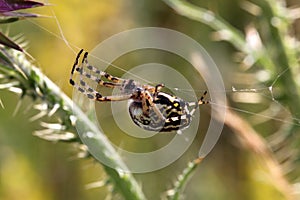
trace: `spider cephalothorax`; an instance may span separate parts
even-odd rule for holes
[[[71,72],[70,84],[89,98],[98,101],[115,101],[130,100],[129,107],[129,113],[134,123],[145,130],[161,132],[168,132],[185,129],[190,125],[193,115],[199,104],[207,104],[209,102],[203,100],[208,91],[205,91],[202,97],[196,102],[187,102],[178,97],[161,91],[164,86],[163,84],[159,84],[154,87],[150,85],[140,83],[131,79],[123,79],[115,77],[103,71],[97,69],[96,67],[89,65],[87,58],[88,54],[86,51],[84,55],[81,64],[79,64],[79,59],[83,51],[82,49],[77,56]],[[93,88],[88,85],[83,79],[83,77],[90,79],[100,85],[111,88],[119,88],[121,95],[103,96]],[[73,75],[76,70],[80,76],[79,84],[73,80]],[[103,81],[101,77],[105,77],[108,81]],[[91,71],[93,73],[88,73],[85,68]]]

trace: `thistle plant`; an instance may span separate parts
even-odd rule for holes
[[[103,166],[108,176],[107,180],[102,183],[113,186],[113,190],[121,194],[124,198],[129,200],[138,199],[145,199],[145,197],[136,181],[131,174],[123,171],[128,171],[125,165],[116,152],[101,132],[76,105],[74,105],[71,99],[61,91],[59,87],[55,84],[27,59],[22,47],[22,45],[2,34],[1,33],[0,38],[1,47],[0,45],[0,90],[8,90],[19,95],[20,100],[26,96],[30,97],[34,103],[33,108],[37,110],[38,114],[31,118],[30,121],[39,120],[42,128],[33,133],[42,139],[50,141],[71,143],[75,145],[78,151],[78,158],[85,158],[92,157],[89,153],[87,148],[81,141],[76,132],[76,124],[79,123],[83,125],[85,131],[93,133],[98,136],[101,136],[103,140],[97,140],[99,148],[101,148],[105,158],[110,160],[114,164],[114,168]],[[38,17],[38,15],[26,13],[15,12],[15,10],[30,8],[36,6],[42,6],[43,4],[31,1],[0,1],[1,23],[12,22],[29,17]],[[52,119],[50,123],[43,121],[45,115],[48,119]],[[56,123],[52,122],[55,118]]]

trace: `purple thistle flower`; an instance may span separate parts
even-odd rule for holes
[[[16,10],[25,9],[36,7],[45,5],[43,3],[27,0],[0,0],[0,16],[1,16],[0,20],[0,24],[5,23],[10,23],[16,21],[20,19],[23,19],[27,17],[38,17],[38,15],[30,13],[16,12],[15,13]],[[9,38],[2,33],[0,31],[0,44],[17,50],[22,51],[22,48],[17,44]]]
[[[3,13],[17,10],[31,8],[39,6],[43,6],[45,4],[38,2],[33,1],[19,0],[0,0],[0,13]]]

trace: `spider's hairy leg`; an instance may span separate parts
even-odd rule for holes
[[[205,90],[203,94],[197,102],[188,102],[188,106],[191,107],[193,107],[191,111],[190,110],[190,115],[193,115],[196,110],[197,109],[199,105],[208,104],[209,104],[209,101],[204,101],[204,97],[205,98],[207,94],[207,90],[206,92]]]
[[[87,84],[84,81],[80,80],[80,85],[76,84],[78,83],[73,82],[72,86],[77,89],[77,90],[85,95],[90,99],[96,100],[97,97],[102,97],[102,95],[96,91]]]
[[[157,84],[155,87],[155,93],[157,93],[164,87],[166,86],[163,84]]]
[[[83,49],[81,49],[79,53],[78,53],[72,68],[69,83],[70,81],[70,84],[74,86],[75,82],[73,79],[74,72],[76,68],[78,68],[79,59],[83,51]]]
[[[111,88],[117,87],[122,85],[119,83],[123,81],[124,80],[112,76],[107,73],[108,72],[102,71],[93,66],[88,63],[88,52],[85,52],[82,61],[82,65],[83,67],[77,70],[78,72],[79,70],[80,74],[96,82],[100,85]],[[85,67],[97,75],[93,75],[89,73],[88,73],[84,70],[84,66]],[[111,81],[113,82],[108,82],[101,80],[101,77],[104,77]],[[97,77],[100,76],[100,78]]]
[[[71,71],[70,82],[70,84],[80,92],[85,95],[90,99],[97,101],[119,101],[131,99],[132,95],[107,96],[103,96],[87,83],[83,78],[84,77],[85,77],[101,85],[112,88],[118,86],[122,86],[122,83],[118,83],[124,79],[112,78],[113,76],[109,75],[105,72],[101,71],[94,67],[89,65],[87,61],[87,59],[88,53],[86,52],[83,57],[81,64],[79,66],[79,59],[82,53],[83,53],[83,48],[77,55]],[[106,82],[101,80],[101,79],[94,75],[87,73],[84,69],[85,66],[92,71],[98,75],[106,77],[107,79],[113,81],[111,82]],[[79,83],[77,83],[73,80],[73,76],[75,72],[78,72],[80,77]]]
[[[124,79],[120,79],[112,76],[105,72],[100,70],[93,66],[89,65],[88,61],[87,60],[88,52],[85,52],[80,66],[79,63],[79,59],[82,53],[83,53],[83,49],[81,49],[76,58],[73,66],[71,72],[70,80],[70,84],[74,86],[75,82],[73,78],[74,73],[77,72],[80,74],[80,79],[81,83],[87,84],[83,81],[83,76],[93,81],[102,86],[108,87],[111,88],[118,87],[122,86],[122,81],[124,81]],[[112,81],[113,82],[108,82],[101,80],[102,79],[97,76],[104,77],[108,78],[107,79]],[[84,69],[85,67],[95,73],[96,75],[89,73]]]
[[[205,90],[203,94],[198,101],[198,105],[207,104],[209,104],[209,101],[204,101],[204,99],[206,96],[208,92],[206,91]]]
[[[81,76],[81,77],[85,77],[93,81],[102,86],[109,87],[109,88],[120,87],[123,85],[120,83],[109,82],[101,80],[102,79],[97,76],[93,75],[83,70],[83,68],[82,68],[78,70]],[[100,77],[103,76],[104,73],[105,73],[107,72],[102,72],[102,71],[97,70],[97,72],[94,72],[100,75]]]
[[[74,83],[73,87],[77,89],[80,92],[87,96],[89,99],[97,101],[118,101],[127,100],[131,98],[132,96],[131,94],[129,95],[110,96],[103,96],[98,92],[91,87],[83,81],[81,80],[79,85],[75,83]]]
[[[150,92],[146,90],[147,91],[145,91],[141,93],[142,97],[142,105],[143,113],[147,115],[149,115],[150,106],[151,107],[152,107],[154,111],[161,120],[165,120],[165,118],[161,112],[158,108],[156,104],[154,104],[154,102],[152,101],[154,101],[152,96],[151,96]]]
[[[88,52],[85,52],[84,56],[83,57],[82,63],[84,63],[86,65],[87,69],[88,69],[97,74],[104,77],[109,80],[115,83],[119,83],[125,80],[114,76],[113,76],[106,72],[100,70],[93,66],[88,63]]]

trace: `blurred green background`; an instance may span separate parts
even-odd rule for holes
[[[231,95],[230,89],[233,84],[239,85],[243,88],[256,87],[248,84],[247,78],[238,83],[234,77],[240,70],[234,59],[235,50],[231,45],[225,42],[217,42],[212,40],[213,30],[207,26],[178,15],[162,1],[138,0],[91,0],[87,1],[71,0],[52,0],[48,6],[30,10],[46,17],[21,21],[8,25],[2,26],[1,30],[6,30],[10,36],[21,34],[29,44],[27,50],[34,59],[33,63],[40,67],[45,74],[71,97],[72,88],[68,83],[69,75],[75,56],[74,52],[66,45],[67,40],[76,51],[82,48],[89,51],[98,43],[115,34],[132,28],[154,26],[169,28],[179,31],[198,41],[208,52],[215,61],[221,72],[229,95]],[[32,136],[32,132],[41,128],[38,121],[28,122],[28,119],[37,113],[30,108],[31,99],[25,98],[20,102],[17,96],[8,92],[0,91],[0,98],[5,108],[0,108],[0,199],[9,200],[27,200],[105,199],[110,193],[110,188],[106,187],[86,189],[87,184],[106,179],[100,165],[91,159],[77,159],[72,145],[63,143],[51,143]],[[268,172],[255,156],[244,150],[229,129],[225,127],[222,136],[214,149],[199,167],[184,191],[185,199],[234,200],[264,200],[268,199],[277,200],[284,199],[272,184],[272,179],[268,176]],[[199,141],[194,143],[185,156],[169,166],[161,170],[145,174],[139,174],[135,176],[149,199],[160,199],[167,190],[171,188],[177,176],[186,165],[198,152],[201,136],[199,132]],[[251,19],[250,15],[240,8],[240,0],[212,0],[210,1],[192,1],[196,4],[212,10],[226,19],[235,27],[243,31]],[[270,120],[263,126],[257,128],[267,136],[276,131],[274,127],[277,121]],[[267,97],[266,106],[273,102],[269,93],[264,93]],[[194,80],[191,84],[197,88],[198,81]],[[55,16],[60,24],[60,31]],[[202,116],[210,117],[205,112]],[[114,195],[113,199],[122,198]],[[245,114],[244,117],[254,117]],[[118,65],[123,66],[119,61]]]

